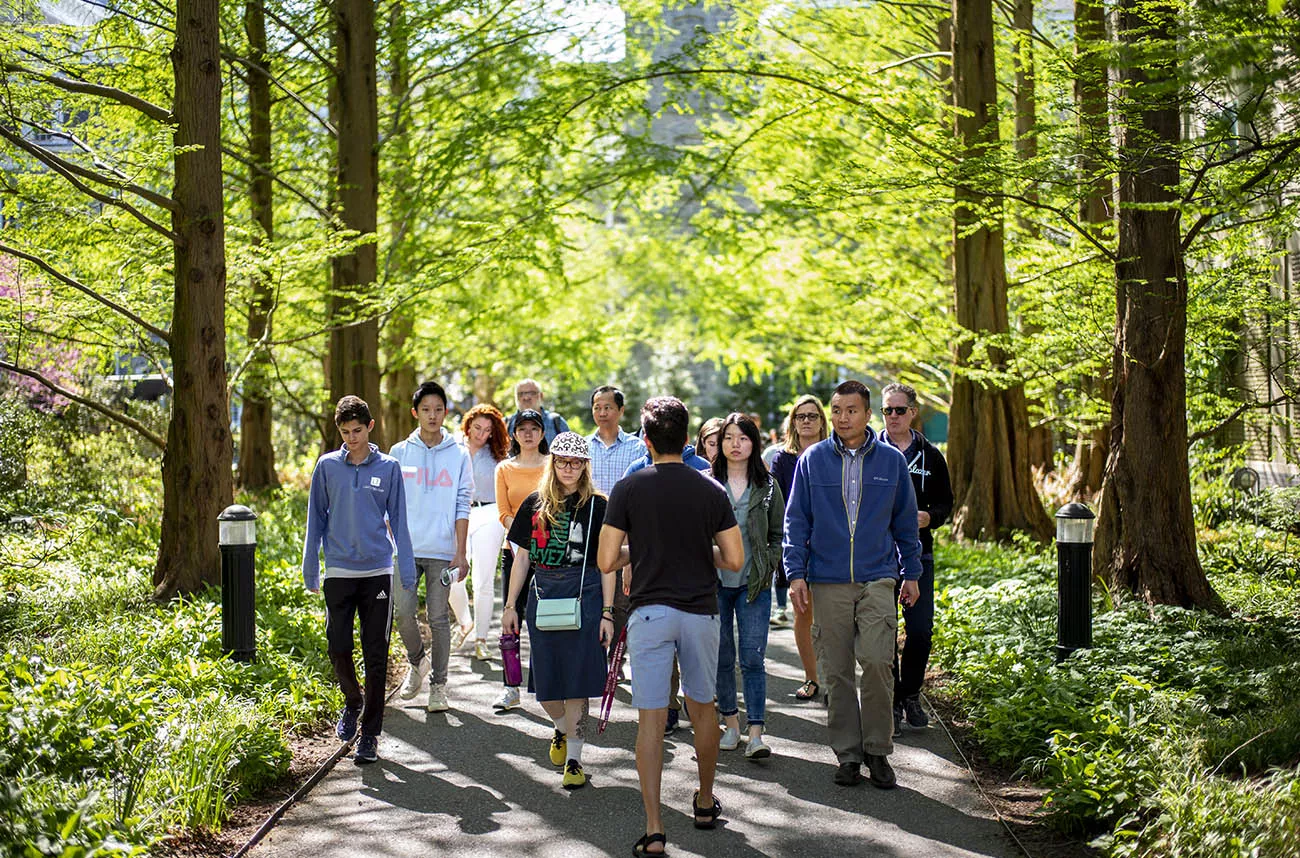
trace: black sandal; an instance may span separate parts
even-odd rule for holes
[[[697,802],[700,791],[696,790],[692,800],[692,808],[694,815],[694,828],[705,830],[714,829],[717,821],[722,811],[722,807],[716,796],[712,797],[712,808],[704,809],[699,808]]]
[[[653,834],[644,834],[634,845],[633,850],[634,856],[660,856],[666,854],[666,836],[662,833],[655,833]],[[658,851],[649,851],[648,846],[656,842],[662,845],[665,849]]]
[[[816,680],[806,680],[796,691],[793,696],[797,700],[803,702],[808,702],[818,699],[820,692],[820,686]]]

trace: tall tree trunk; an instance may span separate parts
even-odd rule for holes
[[[1134,0],[1121,0],[1118,40],[1130,66],[1121,70],[1119,205],[1119,251],[1116,265],[1117,319],[1112,365],[1112,428],[1094,557],[1094,572],[1109,579],[1114,592],[1132,592],[1151,603],[1206,607],[1222,612],[1224,606],[1205,578],[1197,553],[1188,466],[1185,379],[1187,287],[1177,206],[1180,130],[1179,93],[1172,47],[1175,36],[1174,9]]]
[[[958,323],[975,338],[1009,332],[1005,263],[1000,200],[978,187],[979,158],[996,150],[999,144],[991,0],[953,0],[953,87],[956,110],[955,129],[967,174],[955,188],[954,231],[954,291]],[[971,379],[969,370],[1006,372],[1010,356],[1001,348],[987,347],[986,358],[976,361],[972,341],[966,339],[958,345],[950,423],[949,456],[957,505],[953,531],[963,539],[993,539],[1016,528],[1045,539],[1052,529],[1030,478],[1027,409],[1022,385]]]
[[[247,489],[273,488],[279,486],[272,440],[272,403],[270,391],[270,351],[257,345],[270,334],[270,316],[274,300],[270,279],[260,267],[252,274],[247,336],[253,353],[245,370],[242,385],[243,409],[241,413],[239,459],[237,479],[239,485]],[[269,245],[273,238],[271,94],[269,70],[272,59],[267,52],[264,0],[247,0],[244,9],[244,25],[249,44],[250,59],[256,67],[249,69],[249,143],[250,167],[249,184],[251,213],[258,228],[251,230],[251,242],[254,247]]]
[[[177,0],[175,44],[171,55],[174,74],[175,166],[172,227],[177,236],[174,247],[174,298],[170,353],[174,386],[172,411],[162,469],[163,507],[160,545],[153,578],[156,599],[199,589],[204,584],[220,580],[217,515],[232,501],[232,441],[226,388],[224,223],[220,140],[221,74],[218,0]]]
[[[377,272],[377,257],[374,237],[377,229],[378,155],[375,6],[372,0],[333,0],[336,81],[333,103],[337,142],[336,184],[340,218],[344,228],[371,238],[350,252],[333,258],[330,309],[329,373],[331,397],[336,400],[347,394],[358,395],[370,404],[373,417],[381,417],[378,329],[373,295]],[[385,429],[378,421],[370,440],[384,447]]]
[[[1034,0],[1015,0],[1012,12],[1012,23],[1016,38],[1013,59],[1014,76],[1015,148],[1017,159],[1031,171],[1038,154],[1036,107],[1036,87],[1033,42],[1033,22]],[[1049,473],[1054,467],[1054,433],[1050,423],[1030,428],[1028,438],[1028,459],[1031,467]],[[1036,239],[1041,231],[1031,216],[1020,215],[1018,219],[1019,230]],[[1036,182],[1029,182],[1024,192],[1032,216],[1033,206],[1040,199]],[[1037,326],[1025,326],[1024,335],[1032,337],[1042,332]],[[1036,410],[1041,410],[1040,402],[1034,401]]]
[[[1102,52],[1106,49],[1106,14],[1103,0],[1077,0],[1075,8],[1076,56],[1075,96],[1079,119],[1079,171],[1085,183],[1079,214],[1081,223],[1102,241],[1106,228],[1113,220],[1112,185],[1106,165],[1110,159],[1111,143],[1108,109],[1108,66]],[[1080,428],[1068,483],[1070,495],[1081,498],[1094,496],[1101,488],[1107,454],[1109,430],[1105,422]],[[1086,386],[1086,393],[1098,402],[1110,402],[1111,390],[1108,374],[1103,371]]]
[[[388,25],[389,47],[388,69],[389,75],[390,135],[385,142],[385,159],[389,172],[388,186],[392,201],[389,242],[386,266],[388,273],[405,271],[407,229],[414,202],[408,175],[412,158],[410,134],[409,75],[409,27],[404,0],[391,0]],[[414,308],[408,304],[395,308],[384,326],[383,418],[391,441],[401,437],[403,428],[410,425],[410,397],[417,385],[415,365],[406,353],[406,346],[414,331]]]

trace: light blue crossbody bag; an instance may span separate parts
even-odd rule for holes
[[[582,622],[581,599],[585,580],[586,557],[589,549],[592,527],[594,520],[594,497],[589,502],[589,518],[580,568],[581,572],[577,598],[542,598],[537,585],[537,574],[533,575],[533,583],[535,602],[535,625],[540,630],[552,631],[569,630],[580,630]]]

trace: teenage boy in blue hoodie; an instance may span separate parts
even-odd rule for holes
[[[470,569],[466,557],[470,508],[473,491],[472,465],[467,450],[442,429],[448,408],[445,390],[437,382],[425,381],[412,395],[412,415],[419,421],[416,429],[404,440],[394,445],[390,452],[401,466],[417,576],[425,579],[427,619],[433,636],[427,655],[416,619],[418,604],[418,584],[409,591],[399,591],[395,609],[398,629],[412,666],[400,695],[407,700],[418,695],[426,674],[431,675],[426,711],[435,712],[448,710],[446,687],[451,642],[448,603],[451,584],[464,578]]]
[[[324,585],[328,654],[346,702],[335,729],[342,741],[349,741],[356,735],[359,719],[361,732],[354,755],[358,765],[378,760],[378,740],[382,727],[391,620],[392,592],[413,592],[416,580],[412,546],[407,525],[403,481],[399,464],[368,441],[374,425],[367,403],[355,396],[344,396],[337,404],[334,419],[344,443],[340,449],[320,456],[312,475],[302,567],[304,584],[312,594],[321,591],[320,555],[323,542],[325,561]],[[358,681],[353,656],[353,617],[358,615],[365,673],[364,695]],[[393,569],[394,541],[398,558],[397,575]]]
[[[861,763],[866,762],[872,784],[885,790],[897,784],[887,757],[893,751],[892,671],[897,625],[895,590],[902,569],[901,600],[906,607],[916,602],[922,572],[916,500],[906,461],[898,450],[880,442],[869,426],[871,414],[869,392],[861,382],[851,380],[838,385],[830,401],[833,435],[807,449],[797,462],[786,515],[783,559],[790,584],[789,595],[797,610],[806,611],[811,590],[817,661],[828,691],[828,725],[831,745],[839,763],[834,782],[847,787],[861,782]],[[855,683],[855,660],[861,668],[860,683]]]

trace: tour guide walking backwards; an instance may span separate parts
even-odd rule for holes
[[[355,396],[345,396],[336,404],[335,421],[344,443],[340,449],[320,456],[312,475],[302,567],[304,584],[311,593],[321,592],[320,553],[323,542],[325,559],[326,634],[328,654],[346,702],[335,729],[340,740],[351,741],[361,719],[361,736],[354,755],[358,764],[378,760],[378,739],[382,728],[391,619],[393,550],[389,529],[396,544],[401,589],[413,593],[416,585],[414,557],[407,524],[401,465],[368,441],[374,425],[367,403]],[[365,672],[364,696],[359,686],[353,656],[353,617],[358,614]]]
[[[868,389],[860,382],[851,380],[838,385],[830,401],[833,436],[808,448],[797,463],[786,515],[783,555],[790,586],[789,594],[797,610],[805,611],[811,588],[817,659],[828,691],[828,726],[831,746],[840,764],[833,781],[848,786],[861,783],[860,765],[866,762],[872,784],[888,790],[897,784],[887,757],[892,751],[892,668],[897,626],[895,588],[902,563],[901,601],[908,607],[916,601],[921,570],[916,499],[905,459],[897,449],[880,443],[868,426],[871,414]],[[862,669],[858,697],[854,695],[854,657]]]
[[[745,562],[742,538],[729,502],[721,486],[681,461],[687,437],[688,409],[675,397],[657,397],[645,402],[641,415],[644,437],[654,465],[623,478],[612,489],[599,542],[598,563],[603,573],[612,574],[626,562],[620,552],[626,536],[633,573],[628,581],[631,609],[627,627],[627,647],[632,669],[632,703],[639,711],[636,760],[646,819],[646,832],[633,847],[636,855],[662,855],[666,844],[661,816],[660,793],[670,675],[675,653],[680,661],[681,684],[695,725],[694,737],[700,786],[693,799],[692,814],[696,828],[713,829],[722,807],[712,793],[719,746],[718,720],[714,703],[719,646],[718,583],[716,566],[738,572]]]

